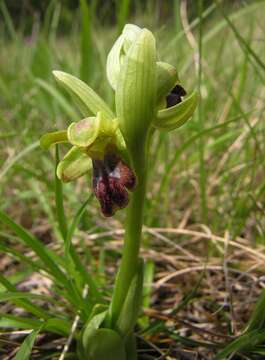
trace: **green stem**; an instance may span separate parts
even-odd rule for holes
[[[147,171],[145,151],[139,151],[139,148],[133,159],[134,169],[137,176],[137,186],[135,191],[131,194],[130,201],[127,211],[124,245],[121,263],[115,285],[111,307],[111,315],[112,327],[116,323],[124,302],[131,282],[138,269],[139,259],[138,260],[140,246],[142,229],[144,204],[146,189],[146,183]]]

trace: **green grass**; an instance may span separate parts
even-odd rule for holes
[[[199,85],[201,100],[197,114],[181,129],[169,134],[157,133],[151,155],[153,160],[150,169],[145,225],[151,227],[176,228],[188,211],[187,227],[195,228],[203,224],[214,234],[222,236],[228,230],[232,240],[241,235],[250,247],[265,245],[264,199],[265,193],[264,167],[265,141],[264,112],[265,104],[264,82],[265,76],[264,1],[255,1],[225,8],[214,3],[208,9],[202,0],[198,2],[205,7],[190,20],[191,26],[187,31],[195,38],[193,49],[186,38],[177,1],[175,1],[169,18],[165,20],[155,15],[153,2],[149,0],[144,16],[140,2],[135,1],[135,13],[130,15],[131,1],[120,1],[116,10],[117,26],[101,25],[95,14],[96,1],[88,8],[85,1],[81,1],[82,17],[73,17],[73,31],[66,36],[59,32],[62,8],[53,1],[46,13],[43,27],[36,19],[32,36],[27,38],[15,27],[3,1],[0,7],[4,22],[0,24],[0,211],[0,251],[17,259],[20,264],[16,271],[42,272],[53,281],[53,290],[66,305],[67,314],[53,313],[51,303],[46,312],[27,296],[22,299],[16,289],[16,276],[0,277],[1,286],[6,289],[10,301],[35,316],[20,320],[0,313],[0,322],[13,328],[35,329],[25,341],[31,344],[40,329],[67,335],[75,314],[80,311],[81,321],[86,318],[88,310],[82,292],[85,285],[90,287],[94,298],[99,298],[99,287],[106,298],[110,296],[104,260],[104,248],[109,240],[107,236],[94,244],[102,247],[100,262],[92,257],[86,245],[80,241],[76,251],[71,242],[82,237],[83,232],[95,233],[123,227],[124,213],[118,213],[114,221],[101,218],[97,203],[91,196],[91,179],[88,177],[73,184],[61,185],[54,177],[54,164],[60,154],[46,153],[38,147],[39,137],[48,130],[61,129],[71,122],[80,119],[80,114],[68,96],[58,88],[50,73],[54,69],[66,71],[81,77],[110,104],[114,102],[113,92],[108,85],[105,73],[105,60],[111,45],[124,24],[129,21],[152,29],[156,35],[161,58],[177,66],[182,84],[189,91]],[[249,331],[229,346],[216,360],[234,351],[264,354],[264,322],[254,313]],[[34,228],[48,223],[51,240],[48,247],[34,234]],[[23,257],[23,252],[16,249],[18,242],[35,253],[32,259]],[[152,237],[145,233],[144,243],[146,248],[152,248]],[[107,261],[116,261],[119,251],[109,251]],[[148,263],[146,277],[153,279],[153,266]],[[258,314],[264,312],[264,300],[257,304]],[[221,258],[215,247],[210,246],[210,254]],[[194,54],[199,53],[199,69],[194,64]],[[83,254],[82,263],[78,261],[77,250]],[[254,336],[258,341],[254,348],[250,346]],[[148,328],[149,321],[144,316],[143,323]],[[150,306],[150,298],[146,297],[145,305]],[[184,238],[180,237],[173,240],[181,243]],[[146,295],[151,293],[146,285]]]

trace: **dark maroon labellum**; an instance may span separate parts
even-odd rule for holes
[[[182,101],[182,97],[186,95],[187,94],[185,90],[181,85],[177,84],[172,90],[168,96],[167,94],[166,100],[167,104],[167,108],[171,107],[181,102]]]
[[[124,208],[128,205],[129,199],[127,189],[132,191],[135,187],[136,183],[136,179],[133,172],[123,161],[120,157],[113,153],[106,154],[103,160],[93,160],[93,191],[100,203],[103,215],[107,217],[113,216],[116,210]]]

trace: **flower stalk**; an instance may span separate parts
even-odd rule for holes
[[[133,162],[138,184],[136,190],[132,193],[126,214],[126,220],[124,242],[122,258],[114,290],[111,307],[111,312],[112,324],[114,327],[122,308],[122,306],[127,294],[129,286],[134,276],[137,272],[139,265],[139,254],[141,239],[144,210],[144,205],[146,193],[147,171],[147,162],[146,155],[147,151],[145,151],[135,158],[134,162]]]

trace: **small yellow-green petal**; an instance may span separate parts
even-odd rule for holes
[[[97,136],[97,128],[95,123],[96,121],[96,117],[89,117],[73,123],[68,127],[67,133],[69,142],[73,145],[76,146],[82,147],[86,147],[92,144],[95,140]]]
[[[84,119],[76,123],[71,124],[68,129],[68,139],[71,144],[79,147],[88,148],[92,149],[94,152],[96,148],[96,151],[103,152],[106,146],[115,136],[117,130],[118,124],[117,120],[110,120],[104,117],[104,115],[100,112],[98,112],[97,116]]]
[[[67,131],[57,131],[55,132],[47,133],[42,136],[40,140],[40,146],[45,149],[48,149],[50,146],[55,144],[68,142]]]
[[[68,182],[74,180],[88,172],[92,167],[92,162],[90,158],[79,148],[75,147],[72,147],[68,153],[65,156],[62,161],[60,161],[57,167],[57,175],[60,180],[64,182]]]
[[[168,131],[173,130],[183,125],[193,114],[196,108],[198,100],[198,96],[195,90],[191,95],[187,97],[180,103],[168,108],[159,111],[156,118],[153,123],[155,127],[159,129]]]

